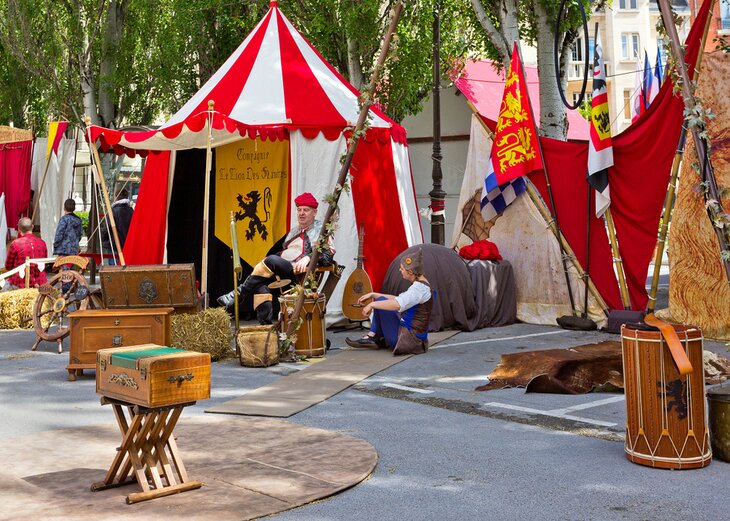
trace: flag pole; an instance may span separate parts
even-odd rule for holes
[[[661,219],[661,225],[658,233],[651,287],[649,294],[647,308],[647,313],[654,313],[656,306],[656,297],[658,290],[659,279],[668,230],[669,221],[675,202],[676,193],[679,168],[683,158],[686,144],[687,126],[688,126],[686,119],[682,126],[672,166],[671,174]],[[712,17],[708,16],[705,26],[703,36],[700,45],[700,49],[704,49]],[[699,74],[703,55],[703,52],[699,52],[694,70]]]
[[[619,250],[615,227],[611,213],[610,208],[607,208],[603,216],[607,227],[610,245],[612,253],[615,271],[617,275],[622,303],[625,310],[630,310],[631,306],[630,297],[627,284],[621,255]]]
[[[544,159],[542,147],[537,130],[537,126],[527,86],[526,76],[519,43],[516,42],[515,47],[520,58],[520,66],[522,77],[524,78],[527,95],[528,105],[532,119],[533,129],[536,135],[538,147],[543,165],[543,171],[547,188],[552,213],[551,217],[548,221],[548,225],[555,228],[555,233],[558,238],[564,273],[566,281],[571,308],[572,315],[576,317],[576,308],[575,301],[568,271],[568,266],[566,263],[567,257],[563,242],[560,238],[562,235],[559,224],[557,215],[557,211],[549,178],[547,164]]]

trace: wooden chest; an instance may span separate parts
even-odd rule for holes
[[[163,307],[172,307],[179,311],[193,311],[197,309],[199,300],[195,284],[195,270],[193,264],[171,264],[167,265],[149,265],[105,266],[100,269],[100,280],[104,309],[116,309],[134,307],[148,308]]]
[[[96,365],[96,354],[99,349],[130,346],[151,343],[166,345],[170,343],[172,308],[160,308],[156,309],[86,310],[71,312],[69,316],[71,329],[70,336],[69,363],[66,367],[69,373],[68,380],[76,380],[76,374],[82,374],[84,369],[94,369]]]
[[[170,348],[154,344],[143,345],[120,348],[102,349],[97,352],[96,387],[97,394],[150,408],[160,407],[193,402],[210,397],[210,354]]]

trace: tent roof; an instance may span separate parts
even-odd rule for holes
[[[259,135],[268,139],[282,139],[287,129],[300,129],[313,135],[321,132],[330,139],[336,139],[344,129],[355,126],[359,114],[358,93],[305,39],[279,10],[276,0],[271,0],[269,11],[224,64],[182,108],[157,130],[142,132],[126,132],[95,126],[91,128],[91,140],[100,140],[103,149],[113,148],[117,153],[132,150],[169,150],[207,147],[207,119],[212,119],[212,146],[219,146],[236,140],[245,135],[252,137]],[[405,131],[377,108],[372,106],[370,128],[381,129],[399,142],[405,142]],[[209,110],[209,101],[214,101],[213,111]]]
[[[459,90],[475,107],[479,114],[491,128],[495,127],[499,112],[504,89],[504,72],[498,73],[492,61],[482,60],[466,62],[462,75],[453,82]],[[589,123],[576,111],[568,111],[567,112],[568,124],[568,139],[589,140]],[[539,79],[536,65],[524,65],[532,109],[537,116],[540,112],[539,91]]]

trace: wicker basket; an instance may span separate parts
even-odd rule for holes
[[[240,354],[240,362],[242,366],[249,367],[268,367],[279,363],[278,340],[277,331],[271,326],[263,325],[265,326],[248,326],[240,327],[237,337]]]

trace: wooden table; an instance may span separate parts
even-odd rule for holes
[[[126,502],[130,504],[200,488],[203,482],[189,479],[173,435],[173,431],[184,407],[195,404],[195,402],[152,408],[148,408],[103,396],[101,400],[102,405],[111,404],[122,435],[122,443],[104,479],[91,485],[91,491],[97,491],[127,485],[136,481],[143,491],[127,495]]]

